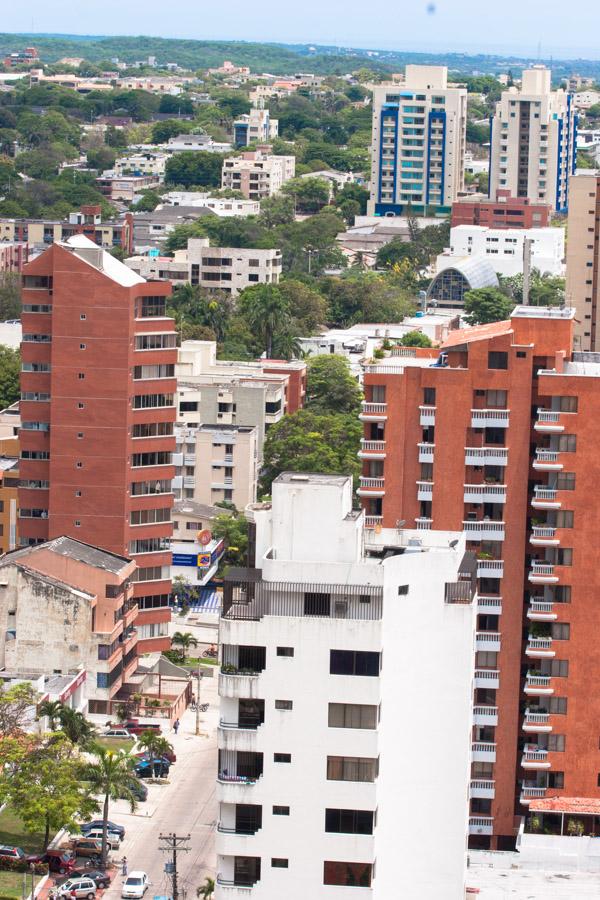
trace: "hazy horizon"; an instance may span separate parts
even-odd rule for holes
[[[507,0],[493,8],[483,7],[478,0],[421,0],[391,4],[386,0],[371,0],[368,6],[358,0],[331,0],[327,5],[318,0],[304,0],[301,4],[284,8],[273,0],[257,0],[251,5],[242,0],[231,0],[226,7],[199,8],[193,0],[171,0],[167,5],[160,0],[131,0],[126,5],[119,0],[105,0],[100,8],[68,0],[29,0],[26,6],[4,8],[0,28],[3,32],[52,35],[95,36],[152,36],[183,39],[313,44],[401,52],[463,52],[470,55],[479,53],[527,58],[600,59],[600,45],[587,46],[588,36],[600,31],[600,5],[574,3],[567,17],[564,5],[556,0],[518,0]]]

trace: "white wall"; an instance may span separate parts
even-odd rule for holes
[[[451,228],[449,252],[444,252],[437,260],[443,260],[446,268],[448,258],[458,260],[467,256],[484,257],[492,264],[499,275],[511,276],[523,272],[523,243],[525,238],[532,239],[531,261],[533,267],[556,276],[564,274],[565,238],[565,230],[560,227],[555,227],[524,229],[494,229],[483,226],[460,225]]]

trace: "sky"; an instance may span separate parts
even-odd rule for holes
[[[146,34],[166,37],[326,44],[381,49],[479,52],[523,55],[534,60],[541,56],[600,58],[600,4],[594,0],[574,0],[568,5],[562,0],[282,0],[96,0],[30,0],[18,3],[11,0],[0,0],[0,31],[75,34]]]

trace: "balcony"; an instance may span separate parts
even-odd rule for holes
[[[362,404],[362,410],[359,416],[359,420],[366,422],[385,422],[387,419],[387,403],[374,403],[363,401]]]
[[[509,426],[509,420],[510,410],[502,409],[471,409],[471,428],[497,427],[506,428]]]
[[[386,444],[385,440],[378,441],[361,439],[361,447],[358,453],[358,457],[362,459],[384,460],[386,457]]]
[[[555,656],[555,651],[552,646],[552,637],[537,637],[530,634],[527,639],[525,653],[528,657],[535,658],[551,658]]]
[[[496,743],[488,742],[473,742],[471,746],[472,748],[472,762],[496,762]]]
[[[476,632],[476,651],[486,651],[499,652],[501,648],[501,634],[497,632]]]
[[[495,780],[471,780],[470,785],[470,798],[478,798],[493,799],[495,796]]]
[[[376,478],[360,476],[360,486],[357,491],[358,496],[381,498],[385,495],[385,479],[382,477],[374,477]]]
[[[436,406],[419,406],[420,414],[420,425],[424,426],[428,426],[435,425]]]
[[[533,526],[530,538],[530,543],[534,546],[555,546],[559,545],[560,541],[556,534],[556,528],[552,526]]]
[[[555,568],[553,564],[542,562],[532,561],[528,577],[530,582],[536,584],[551,584],[558,583],[559,579],[558,575],[555,574]]]
[[[220,895],[230,897],[248,897],[250,894],[254,885],[246,885],[241,883],[237,883],[232,880],[227,880],[221,875],[217,873],[216,882]]]
[[[194,488],[196,483],[195,476],[185,475],[187,476],[183,476],[183,488]]]
[[[502,504],[506,502],[506,485],[482,483],[484,484],[464,484],[464,502],[473,504],[488,503],[500,503]]]
[[[527,612],[527,617],[533,621],[553,621],[557,619],[557,614],[554,610],[554,605],[552,601],[537,600],[531,599]]]
[[[531,502],[532,507],[538,509],[560,509],[562,503],[557,498],[557,490],[538,486],[534,487],[534,493]]]
[[[502,579],[504,572],[503,573],[504,560],[496,560],[478,559],[477,564],[477,577],[494,578]]]
[[[474,686],[480,688],[499,689],[499,669],[476,669],[474,676]],[[486,646],[476,649],[493,649]]]
[[[431,530],[433,521],[431,518],[423,517],[416,517],[415,520],[415,526],[417,530]]]
[[[478,612],[496,615],[501,615],[502,611],[502,598],[498,596],[494,596],[478,595],[477,600],[477,604]]]
[[[544,433],[559,433],[564,431],[564,425],[560,422],[561,415],[559,411],[545,410],[538,407],[534,428],[536,431]]]
[[[183,464],[187,466],[194,466],[196,462],[196,458],[195,454],[184,454],[183,457]]]
[[[473,724],[478,725],[489,725],[496,726],[498,723],[498,708],[494,706],[475,706],[473,709]]]
[[[541,799],[545,797],[547,788],[543,786],[539,786],[533,782],[529,782],[523,781],[520,796],[520,803],[525,805],[529,804],[532,800]]]
[[[505,538],[505,523],[500,521],[493,521],[485,519],[483,520],[471,520],[463,521],[463,528],[467,540],[474,541],[488,540],[489,541],[503,541]]]
[[[552,726],[550,722],[550,714],[546,711],[538,711],[534,709],[526,709],[524,715],[522,726],[522,730],[529,733],[548,733],[552,731]]]
[[[478,466],[491,465],[506,466],[508,463],[508,448],[492,446],[493,447],[465,447],[465,465],[472,466]]]
[[[220,697],[231,698],[252,699],[258,697],[259,691],[259,677],[261,673],[257,672],[253,672],[225,673],[221,670],[219,674],[219,683],[218,688]]]
[[[547,769],[551,767],[551,763],[548,759],[548,751],[543,749],[527,749],[527,744],[521,758],[521,764],[522,768],[534,770]]]
[[[433,494],[433,482],[421,481],[417,481],[417,498],[419,501],[426,500],[424,501],[432,500]]]
[[[553,694],[554,690],[551,684],[551,676],[547,675],[534,674],[533,672],[527,672],[524,687],[524,694],[531,696],[547,696]]]
[[[533,468],[539,471],[559,471],[563,469],[563,464],[560,460],[560,453],[557,451],[542,449],[538,448],[532,463]]]
[[[215,479],[211,481],[211,489],[233,489],[233,477],[223,477],[218,479],[216,475],[212,477]]]
[[[419,455],[418,460],[420,463],[427,462],[433,463],[434,459],[435,444],[429,443],[420,442],[418,445]]]
[[[383,516],[372,516],[366,515],[364,521],[366,529],[371,530],[382,527]]]
[[[469,835],[487,835],[491,836],[493,833],[493,817],[487,817],[481,816],[479,817],[469,816]]]

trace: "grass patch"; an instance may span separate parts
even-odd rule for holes
[[[26,897],[31,891],[31,874],[14,872],[0,871],[0,900],[4,898],[22,898],[24,893]],[[34,876],[36,886],[40,880],[41,876]],[[24,876],[25,874],[26,882],[25,892],[23,893]]]
[[[42,850],[44,838],[44,834],[43,830],[33,833],[25,832],[22,821],[15,811],[7,807],[0,814],[0,844],[20,847],[27,853],[34,853]],[[20,873],[1,873],[8,875],[20,875]]]
[[[121,750],[130,751],[134,744],[134,740],[121,738],[105,737],[99,737],[94,742],[107,749],[115,751]]]
[[[180,664],[187,666],[210,665],[218,665],[218,659],[211,657],[186,657],[184,661]]]

